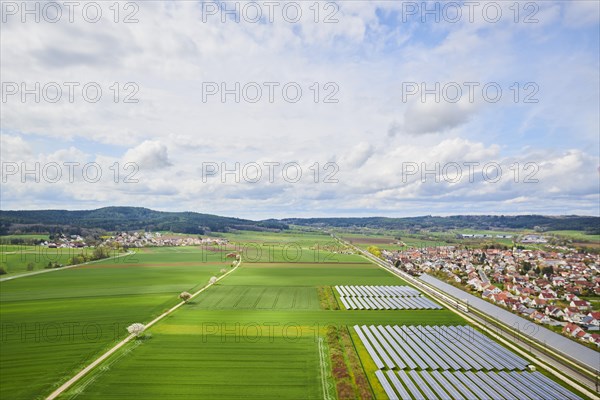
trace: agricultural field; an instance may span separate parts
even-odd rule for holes
[[[60,399],[142,398],[146,399],[245,398],[257,399],[276,398],[286,399],[385,398],[385,390],[372,373],[376,368],[352,327],[356,325],[463,325],[466,321],[447,309],[416,309],[346,310],[335,287],[339,285],[354,286],[401,286],[406,282],[362,257],[335,246],[328,235],[294,233],[282,235],[244,232],[226,235],[230,242],[227,246],[142,248],[130,256],[44,274],[0,282],[0,306],[2,351],[0,355],[0,397],[15,399],[43,398],[127,335],[126,327],[135,322],[146,323],[179,302],[178,294],[184,291],[193,293],[205,286],[209,278],[230,271],[228,275],[147,330],[140,338],[131,341],[61,395]],[[262,254],[249,261],[243,258],[251,255],[249,248],[283,249],[291,244],[307,254],[313,249],[327,261],[313,261],[312,256],[295,260]],[[230,251],[242,255],[242,265],[231,271]]]
[[[328,234],[310,233],[301,233],[297,231],[275,233],[263,232],[246,232],[219,235],[231,241],[229,245],[223,248],[241,253],[245,263],[263,263],[267,262],[300,263],[339,263],[354,262],[363,263],[367,262],[364,258],[356,254],[350,249],[342,245]]]
[[[72,257],[86,251],[91,252],[89,249],[49,248],[40,246],[24,245],[12,245],[2,244],[0,247],[0,267],[7,273],[4,275],[0,275],[0,277],[20,274],[32,271],[42,270],[50,263],[54,263],[67,265]]]
[[[128,259],[106,260],[95,264],[0,282],[0,337],[2,350],[0,354],[0,399],[34,399],[48,394],[57,386],[127,335],[126,327],[135,322],[147,322],[178,302],[178,294],[184,290],[192,291],[205,285],[211,276],[217,275],[230,264],[219,261],[215,255],[205,255],[197,248],[157,249],[146,249]]]
[[[336,398],[338,380],[333,377],[328,334],[329,327],[343,329],[357,323],[396,323],[401,320],[411,324],[439,323],[444,324],[462,323],[462,319],[447,310],[390,310],[370,311],[366,310],[346,311],[342,307],[330,308],[331,302],[338,302],[331,287],[338,284],[401,285],[406,282],[362,259],[353,262],[244,262],[236,270],[150,329],[144,338],[128,344],[127,350],[109,359],[106,367],[95,371],[63,395],[62,398],[123,398],[139,394],[148,399],[169,397],[182,398],[286,398],[291,399]],[[329,241],[328,236],[311,236],[297,239],[289,236],[279,243],[297,243],[303,248],[314,246],[314,240]],[[263,238],[244,234],[236,238],[239,242],[272,243],[270,234]],[[324,307],[319,295],[327,291],[331,294]],[[365,378],[362,389],[373,392]],[[348,349],[355,353],[354,347]]]

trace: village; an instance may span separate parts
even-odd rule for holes
[[[600,310],[593,298],[600,295],[600,255],[575,252],[548,251],[521,249],[459,249],[452,246],[446,246],[391,252],[383,249],[382,255],[397,267],[413,275],[428,273],[479,296],[488,301],[557,331],[573,339],[595,344],[600,346]]]
[[[221,238],[214,238],[168,234],[163,234],[159,232],[120,232],[108,237],[104,237],[97,247],[129,248],[156,247],[188,246],[211,245],[226,245],[229,240]],[[50,248],[81,248],[90,246],[80,235],[67,235],[61,234],[53,239],[42,242],[40,245]]]

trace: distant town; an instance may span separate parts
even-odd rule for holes
[[[229,240],[220,238],[203,238],[196,236],[165,234],[157,232],[120,232],[108,237],[103,238],[98,247],[108,246],[112,247],[125,248],[157,247],[176,246],[220,245],[226,245]],[[40,243],[40,245],[50,248],[79,248],[90,247],[80,235],[69,235],[59,234],[51,240],[47,240]]]

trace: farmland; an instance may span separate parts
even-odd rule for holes
[[[240,268],[149,330],[146,338],[129,344],[127,351],[110,359],[107,367],[93,373],[65,394],[64,399],[79,393],[86,398],[125,397],[141,392],[146,399],[161,398],[166,394],[179,398],[323,398],[325,390],[335,397],[335,384],[329,370],[328,348],[322,349],[328,326],[344,326],[356,323],[389,323],[400,320],[416,324],[436,321],[442,324],[460,323],[461,319],[446,310],[422,310],[409,312],[386,310],[376,312],[364,310],[349,311],[321,309],[317,289],[338,284],[357,284],[402,285],[404,281],[352,254],[354,262],[270,262],[244,262]],[[309,237],[289,237],[278,242],[281,246],[291,242],[298,244],[304,252],[315,246],[315,239],[323,243],[331,241],[327,235]],[[273,243],[273,238],[266,234],[261,242],[259,237],[243,234],[237,243]]]
[[[230,269],[231,261],[226,256],[231,250],[243,256],[241,266],[147,330],[141,338],[131,341],[59,397],[67,399],[78,397],[88,399],[141,397],[145,399],[181,398],[261,398],[306,399],[354,396],[385,398],[385,391],[373,374],[375,366],[351,326],[358,325],[463,325],[465,320],[448,310],[344,309],[336,286],[392,286],[407,285],[403,280],[332,242],[328,235],[294,233],[281,235],[244,232],[224,235],[231,241],[227,246],[142,248],[130,256],[0,283],[0,314],[2,318],[1,397],[15,399],[42,398],[127,335],[125,327],[134,322],[146,323],[179,301],[177,295],[183,291],[195,292],[205,286],[209,278]],[[291,258],[282,249],[293,247],[302,255]]]
[[[197,249],[189,249],[176,252],[158,248],[137,254],[125,262],[116,260],[106,260],[98,264],[38,275],[0,283],[1,350],[0,355],[0,398],[30,399],[49,393],[53,387],[71,376],[84,365],[113,345],[127,334],[125,327],[134,322],[143,322],[149,320],[177,302],[177,295],[184,290],[191,290],[205,284],[211,276],[216,275],[226,264],[217,260],[201,263],[202,256]]]

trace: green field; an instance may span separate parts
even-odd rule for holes
[[[130,343],[127,351],[111,358],[106,368],[98,369],[61,397],[68,398],[78,395],[85,398],[122,398],[140,394],[144,399],[173,398],[275,398],[300,399],[323,398],[325,389],[336,395],[328,368],[327,358],[318,348],[328,326],[344,326],[359,323],[405,323],[410,324],[439,323],[462,323],[462,319],[447,310],[350,311],[321,309],[317,292],[319,286],[345,284],[405,284],[402,280],[356,256],[357,261],[321,263],[311,262],[243,262],[242,266],[149,330],[146,338]],[[289,236],[280,239],[279,243],[297,243],[302,249],[331,241],[326,235],[309,235],[299,238]],[[239,236],[229,236],[230,240],[240,243],[273,243],[273,235],[258,236],[245,233]]]
[[[174,257],[175,261],[168,262],[171,252],[160,249],[153,249],[129,259],[127,263],[106,260],[93,266],[79,267],[4,282],[0,282],[0,337],[1,341],[0,364],[0,399],[31,399],[49,394],[51,390],[127,335],[126,327],[135,322],[147,322],[178,301],[177,296],[183,290],[191,291],[205,285],[210,277],[218,274],[220,270],[227,265],[216,260],[198,262],[203,256],[199,250],[189,250]]]

